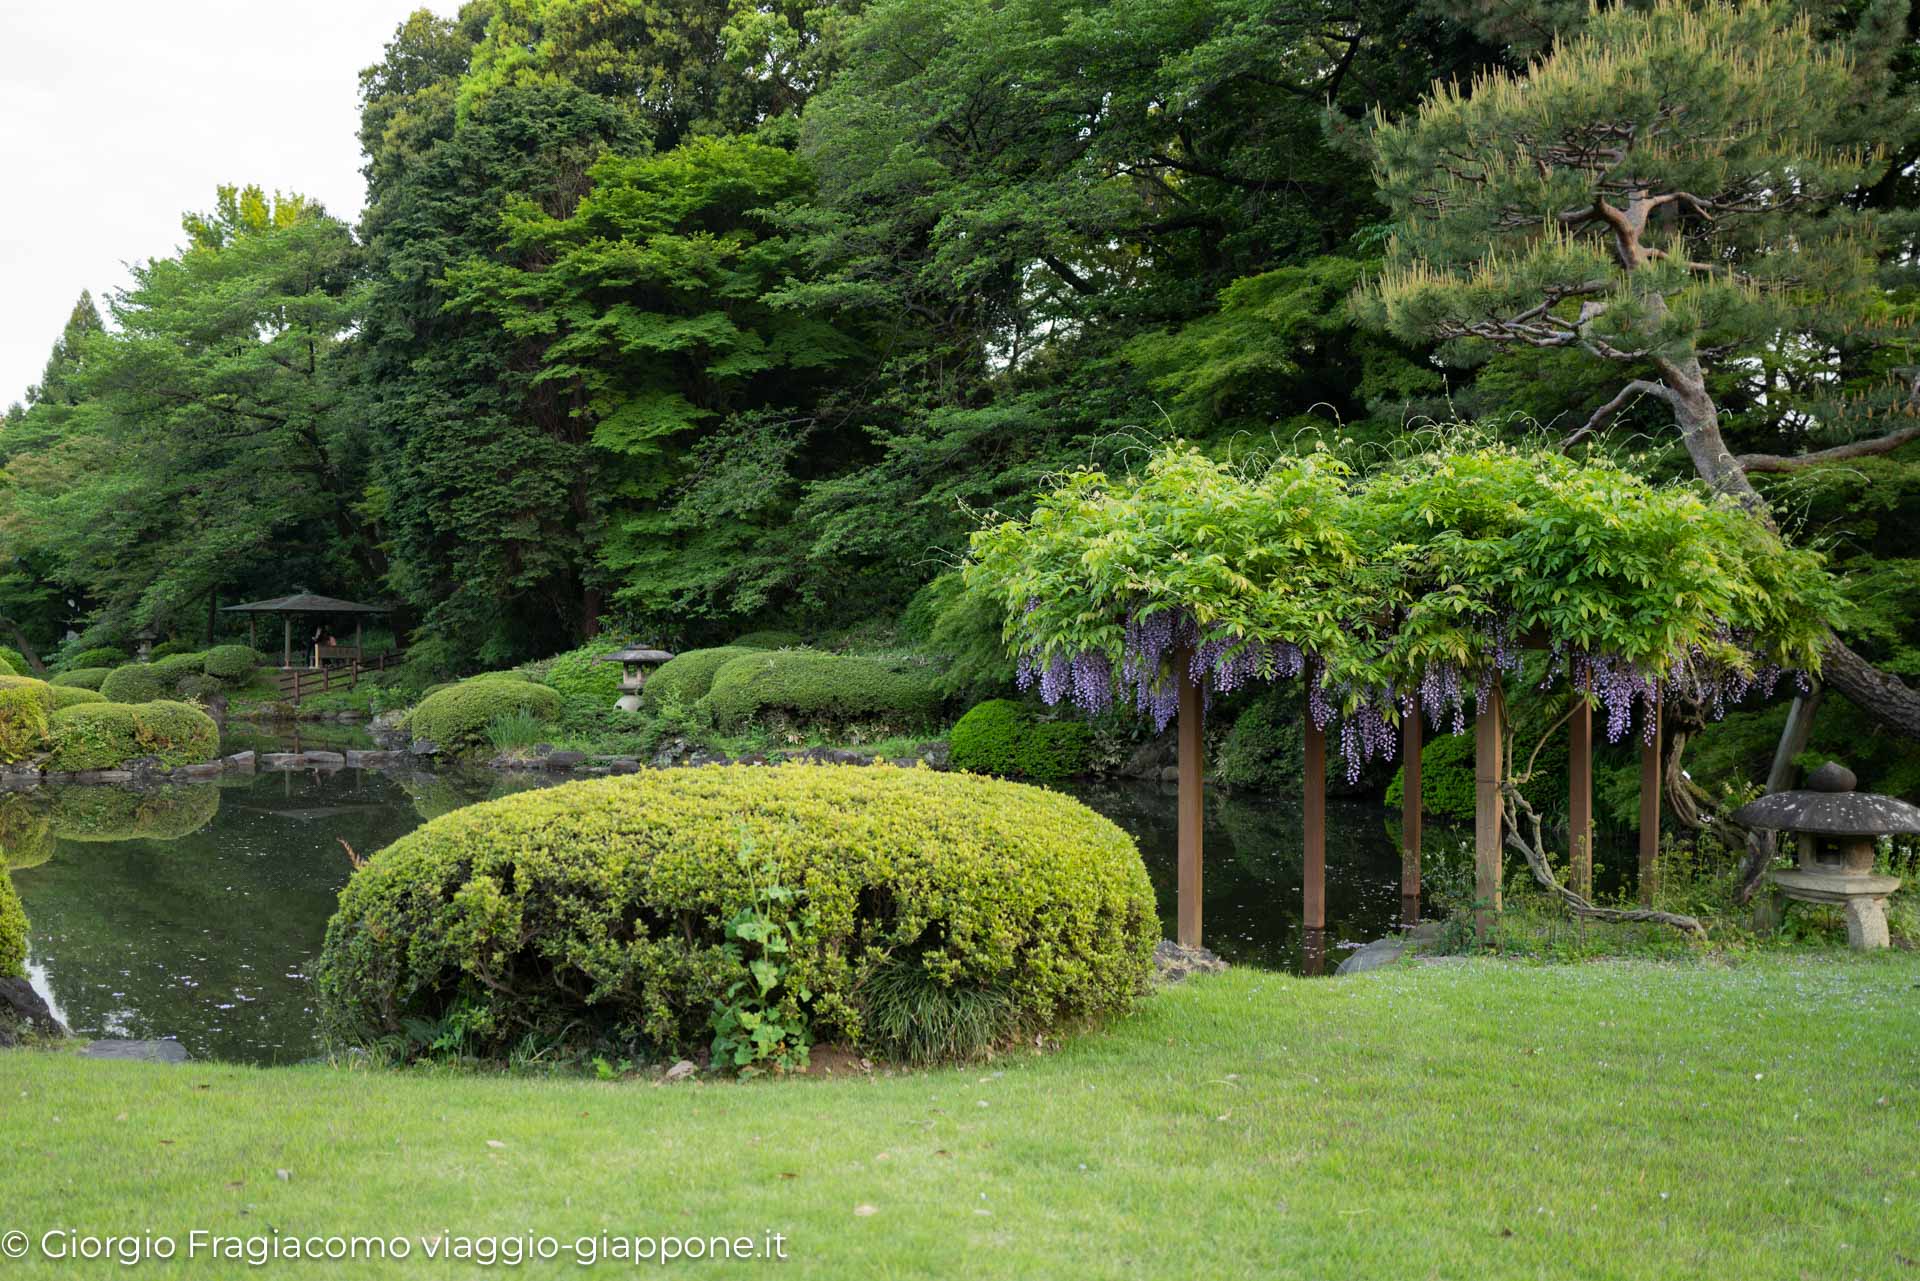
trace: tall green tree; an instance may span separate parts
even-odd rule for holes
[[[1787,461],[1730,449],[1709,371],[1747,361],[1764,370],[1808,352],[1829,363],[1830,386],[1867,350],[1907,341],[1903,327],[1890,327],[1871,214],[1852,198],[1881,177],[1887,158],[1871,144],[1890,122],[1863,108],[1858,79],[1869,71],[1784,4],[1663,4],[1601,12],[1522,75],[1494,70],[1466,89],[1443,84],[1412,118],[1377,129],[1379,183],[1397,218],[1391,262],[1361,306],[1373,321],[1409,341],[1442,340],[1445,357],[1470,364],[1503,347],[1564,352],[1614,368],[1620,381],[1572,438],[1596,432],[1636,399],[1659,404],[1701,479],[1771,519],[1749,471],[1808,466],[1889,452],[1920,433],[1909,428],[1872,435],[1864,415],[1830,413],[1809,427],[1838,441]],[[1851,699],[1903,732],[1920,736],[1920,695],[1834,638],[1824,654],[1825,677]]]

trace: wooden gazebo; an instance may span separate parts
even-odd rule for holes
[[[225,607],[222,611],[249,614],[249,642],[257,650],[257,618],[263,614],[280,614],[283,618],[283,669],[292,670],[292,618],[296,615],[350,615],[355,619],[353,645],[322,646],[314,657],[315,665],[325,667],[329,660],[358,664],[364,662],[363,629],[365,616],[392,613],[391,607],[353,602],[306,592],[302,592],[279,598]]]

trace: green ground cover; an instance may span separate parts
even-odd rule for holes
[[[80,1062],[61,1052],[0,1054],[0,1228],[305,1233],[456,1234],[786,1234],[790,1276],[1653,1278],[1869,1278],[1907,1275],[1920,1255],[1919,955],[1802,953],[1724,964],[1604,963],[1554,968],[1475,960],[1326,982],[1242,970],[1161,993],[1123,1022],[1047,1056],[1012,1056],[985,1067],[865,1079],[654,1087],[642,1081]],[[754,1276],[770,1264],[732,1261],[661,1269],[664,1275]],[[242,1275],[245,1265],[145,1264],[146,1275]],[[400,1275],[473,1275],[416,1258]],[[276,1264],[280,1275],[323,1275],[340,1264]],[[517,1269],[524,1275],[577,1274],[570,1261]],[[46,1264],[11,1267],[10,1275],[57,1274]]]

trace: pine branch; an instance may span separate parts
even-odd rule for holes
[[[1629,382],[1614,397],[1598,408],[1585,424],[1562,442],[1561,449],[1563,453],[1581,439],[1602,427],[1633,399],[1645,395],[1656,396],[1671,405],[1675,394],[1663,384],[1647,380],[1636,379]]]

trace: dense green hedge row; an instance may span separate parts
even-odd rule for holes
[[[1039,779],[1059,779],[1087,771],[1093,739],[1090,728],[1081,721],[1041,721],[1027,706],[1013,700],[999,699],[986,701],[972,708],[953,728],[949,736],[951,767],[960,770]]]
[[[935,1003],[954,992],[989,993],[1006,1015],[1002,1033],[1038,1031],[1075,1017],[1122,1011],[1145,984],[1158,931],[1152,889],[1133,841],[1115,825],[1067,796],[997,780],[923,770],[786,766],[674,770],[570,784],[471,806],[435,819],[376,855],[348,884],[327,933],[316,979],[326,1028],[335,1041],[408,1040],[410,1029],[458,1026],[468,1052],[499,1056],[528,1036],[547,1043],[641,1042],[657,1052],[691,1052],[705,1040],[714,1008],[747,973],[722,924],[777,899],[777,928],[791,931],[780,1018],[803,1021],[815,1036],[875,1048],[862,986],[884,967],[897,967]]]
[[[705,702],[718,726],[733,729],[772,713],[813,723],[865,721],[924,722],[938,713],[942,700],[928,673],[898,669],[881,660],[839,656],[808,651],[750,652],[723,665],[715,674]]]

